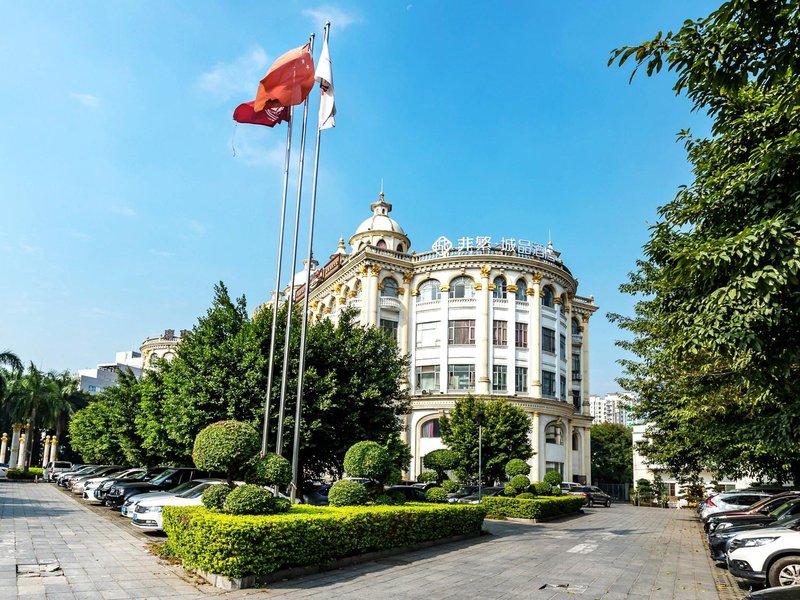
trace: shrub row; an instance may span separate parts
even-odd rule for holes
[[[552,517],[578,512],[585,500],[582,496],[571,496],[536,498],[529,499],[504,497],[484,497],[482,503],[486,508],[488,518],[500,519],[505,518],[515,518],[534,519]]]
[[[7,479],[18,480],[32,480],[36,478],[42,478],[43,474],[43,469],[41,468],[32,467],[26,472],[21,469],[8,469],[7,474]]]
[[[400,506],[365,506],[341,508],[294,506],[288,514],[262,516],[236,516],[212,512],[202,507],[164,507],[163,518],[170,551],[187,565],[208,572],[233,578],[251,575],[265,575],[284,568],[322,564],[341,558],[373,551],[411,546],[423,542],[459,535],[478,534],[487,511],[483,506],[459,506],[435,504]]]

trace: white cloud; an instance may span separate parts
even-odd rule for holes
[[[210,70],[200,75],[197,81],[198,88],[222,100],[227,100],[237,96],[242,96],[242,101],[254,98],[257,89],[258,83],[263,77],[268,66],[268,58],[264,49],[259,46],[255,46],[245,53],[228,63],[218,63]]]
[[[130,218],[135,218],[137,215],[136,211],[132,208],[128,206],[122,205],[112,205],[107,207],[107,210],[111,213]]]
[[[334,5],[325,4],[313,9],[304,9],[301,14],[313,20],[317,29],[321,31],[326,21],[331,21],[331,26],[333,31],[343,31],[352,24],[362,23],[362,18],[358,15],[353,13],[349,14]]]
[[[162,250],[150,249],[150,251],[149,251],[151,255],[163,258],[168,258],[174,256],[174,253],[167,251]]]
[[[89,94],[71,92],[70,96],[77,101],[87,107],[92,108],[97,108],[100,104],[99,100],[96,96]]]

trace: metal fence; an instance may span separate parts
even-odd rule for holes
[[[607,483],[598,483],[597,486],[612,497],[612,499],[626,502],[630,501],[630,484],[628,483],[617,484]]]

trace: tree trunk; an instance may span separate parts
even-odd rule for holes
[[[26,440],[27,444],[26,450],[28,454],[28,458],[24,466],[24,472],[28,472],[32,461],[33,453],[33,448],[35,444],[36,440],[36,427],[35,423],[36,417],[36,407],[34,407],[32,411],[30,425],[29,435],[30,439]]]

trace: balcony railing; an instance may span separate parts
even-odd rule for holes
[[[401,305],[398,299],[393,297],[381,296],[379,299],[379,304],[381,308],[387,308],[395,310],[400,310]]]
[[[581,334],[574,334],[573,332],[572,337],[572,342],[573,346],[577,345],[581,345],[583,340],[583,335]]]

